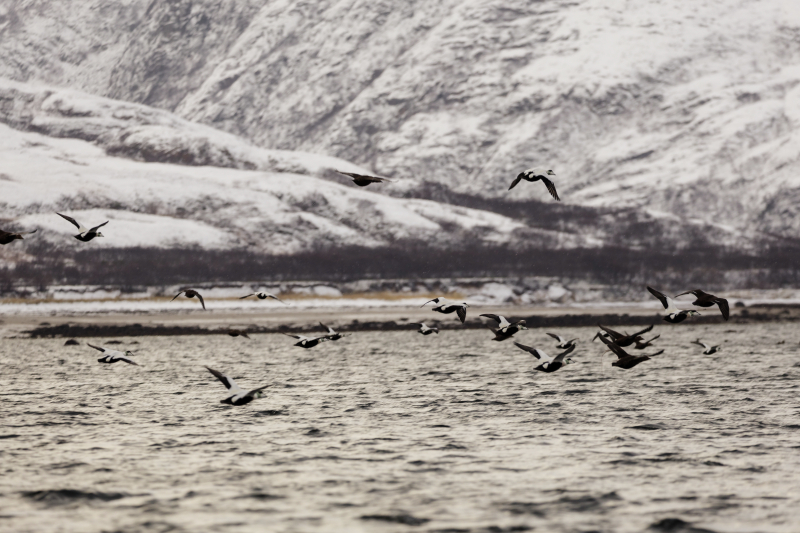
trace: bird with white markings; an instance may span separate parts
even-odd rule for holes
[[[336,331],[332,328],[323,324],[320,321],[320,325],[327,333],[326,337],[331,341],[335,341],[341,339],[346,335],[340,333]]]
[[[252,296],[256,296],[260,300],[268,299],[273,299],[278,301],[282,303],[285,303],[276,296],[270,293],[261,292],[258,292],[243,296],[238,299],[243,299],[248,298]]]
[[[27,235],[31,234],[36,233],[37,230],[26,232],[7,232],[0,229],[0,245],[5,245],[19,239],[24,239],[23,235]]]
[[[548,355],[544,351],[515,342],[514,344],[519,348],[528,352],[540,362],[533,370],[549,373],[554,372],[566,365],[574,362],[571,358],[565,357],[575,350],[576,345],[572,345],[561,353],[554,357]]]
[[[464,302],[457,302],[449,300],[443,297],[438,297],[425,302],[421,307],[423,307],[429,303],[433,302],[437,305],[432,308],[433,311],[445,314],[456,312],[458,317],[463,324],[465,322],[468,304]]]
[[[416,323],[419,327],[417,331],[419,333],[426,336],[434,333],[438,335],[440,329],[436,327],[429,327],[424,323]]]
[[[704,348],[703,355],[710,355],[716,353],[721,350],[721,345],[716,345],[712,346],[705,343],[698,339],[692,342],[692,343],[700,346]]]
[[[174,301],[177,298],[183,293],[188,298],[192,298],[197,297],[199,300],[204,310],[206,309],[203,298],[201,294],[195,290],[191,289],[183,289],[170,301]]]
[[[337,170],[338,173],[350,177],[357,186],[364,187],[373,183],[390,182],[392,181],[387,178],[380,177],[340,171]]]
[[[666,314],[663,318],[663,320],[674,324],[682,322],[687,318],[693,316],[700,315],[700,313],[694,310],[681,310],[676,307],[674,300],[649,286],[647,286],[648,291],[661,302]]]
[[[664,349],[652,354],[642,355],[633,355],[629,354],[621,347],[612,341],[600,335],[600,339],[618,358],[616,361],[612,362],[612,365],[626,370],[630,369],[643,362],[663,353]]]
[[[311,338],[300,335],[285,333],[283,334],[289,336],[298,340],[299,342],[295,343],[294,346],[303,348],[308,349],[312,348],[323,342],[330,340],[329,336],[324,336]]]
[[[729,305],[727,299],[717,297],[717,296],[707,293],[699,289],[695,289],[693,290],[687,291],[677,295],[676,298],[688,294],[693,294],[695,297],[695,301],[691,303],[693,305],[706,308],[717,305],[724,319],[728,321],[730,314]]]
[[[555,200],[560,201],[554,184],[549,177],[555,177],[555,172],[552,170],[547,170],[540,168],[533,168],[522,172],[517,176],[511,184],[508,190],[512,189],[522,180],[533,182],[541,180],[544,184],[551,195]]]
[[[576,338],[567,341],[565,338],[557,334],[547,332],[546,334],[556,340],[559,343],[555,346],[560,349],[566,349],[572,346],[576,345]]]
[[[129,351],[124,352],[96,346],[86,343],[91,347],[103,353],[105,355],[101,358],[97,362],[112,364],[121,361],[138,366],[138,364],[129,358],[135,355],[133,352]]]
[[[90,241],[96,237],[105,237],[97,230],[110,222],[107,221],[90,229],[86,229],[83,225],[73,218],[59,213],[55,213],[71,223],[78,228],[79,234],[73,236],[78,240],[84,242]]]
[[[236,406],[246,405],[255,399],[263,396],[263,390],[269,386],[265,386],[248,391],[243,390],[236,384],[234,380],[226,375],[207,366],[204,366],[229,390],[229,396],[219,402],[221,403]]]
[[[512,323],[503,316],[494,314],[481,314],[480,316],[495,320],[498,324],[498,328],[490,328],[496,336],[491,340],[498,341],[503,341],[513,337],[513,335],[522,330],[527,330],[526,324],[525,320],[520,320]]]

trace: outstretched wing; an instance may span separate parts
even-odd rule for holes
[[[510,322],[504,317],[499,315],[493,314],[481,314],[480,316],[492,319],[498,322],[498,323],[501,328],[506,327],[510,325]]]
[[[253,296],[257,295],[254,293],[252,294],[251,294],[244,296],[243,296],[238,299],[243,299]]]
[[[177,298],[186,291],[181,291],[174,297],[173,298],[171,301],[173,301]]]
[[[599,327],[610,335],[615,340],[620,338],[625,337],[625,335],[598,324],[598,328]]]
[[[367,175],[363,175],[359,174],[340,171],[337,170],[336,172],[347,176],[355,180],[377,183],[382,182],[388,182],[392,180],[388,180],[390,179],[375,176]]]
[[[327,331],[329,335],[335,335],[336,333],[334,329],[330,327],[325,325],[320,322],[320,326],[325,330]]]
[[[675,296],[675,298],[688,294],[692,294],[696,296],[700,296],[703,292],[704,291],[697,289],[693,289],[695,290],[689,290],[681,293]]]
[[[709,346],[698,339],[692,342],[692,344],[695,344],[701,346],[706,350],[710,349],[709,348]]]
[[[601,341],[608,346],[613,353],[617,355],[618,359],[622,359],[630,356],[624,349],[619,346],[613,341],[609,340],[602,336],[600,336]]]
[[[127,362],[125,363],[132,364],[138,366],[140,366],[135,362],[131,359],[123,355],[118,355],[120,356],[115,356],[114,355],[113,360],[117,360]]]
[[[565,341],[565,339],[559,335],[552,333],[546,332],[547,335],[558,341],[559,344],[563,344]]]
[[[81,233],[83,233],[87,231],[84,227],[73,218],[62,214],[60,213],[55,213],[57,214],[74,225]]]
[[[458,307],[456,311],[457,315],[459,318],[462,324],[465,322],[467,311],[466,307]]]
[[[263,386],[256,389],[251,390],[247,392],[246,396],[251,397],[256,393],[261,391],[269,387],[269,385],[265,386]]]
[[[559,363],[563,362],[564,358],[574,350],[576,346],[572,345],[563,352],[557,355],[553,361],[555,363]]]
[[[676,310],[673,303],[671,299],[661,292],[656,290],[649,286],[647,286],[647,290],[655,297],[660,301],[665,310],[669,310],[671,308]]]
[[[543,176],[539,179],[546,185],[548,191],[555,200],[560,201],[560,199],[557,193],[554,183],[547,178]]]
[[[519,183],[522,179],[523,174],[521,173],[514,179],[510,186],[508,190],[510,190],[514,188],[515,186],[519,184]]]
[[[289,336],[296,339],[301,340],[308,340],[308,338],[300,335],[291,334],[287,333],[283,333],[284,335]]]
[[[195,291],[195,293],[198,298],[199,299],[204,310],[206,310],[205,303],[204,305],[204,300],[201,294]]]
[[[635,337],[648,332],[652,330],[654,326],[652,323],[650,326],[640,331],[633,334],[632,337]]]
[[[723,298],[715,298],[715,302],[718,306],[721,312],[724,319],[728,321],[730,313],[728,301]]]
[[[109,223],[109,221],[107,221],[103,223],[90,229],[90,232],[97,232],[95,231],[102,227]]]
[[[220,382],[228,389],[233,389],[231,388],[237,389],[239,388],[232,379],[227,376],[226,375],[207,366],[205,366]]]
[[[513,343],[519,348],[530,353],[532,355],[537,359],[542,360],[549,361],[550,359],[549,355],[544,352],[544,351],[528,346],[522,344],[517,342]]]
[[[87,343],[87,345],[101,352],[105,353],[106,351],[106,349],[102,347],[98,347],[90,344],[91,343]]]

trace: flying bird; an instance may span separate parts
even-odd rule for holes
[[[346,336],[336,331],[330,327],[325,325],[320,322],[320,326],[328,333],[326,336],[330,341],[335,341],[340,339]]]
[[[578,339],[572,339],[568,341],[561,336],[557,334],[547,332],[546,334],[556,340],[559,343],[555,346],[560,349],[566,349],[576,344],[575,341]]]
[[[418,333],[422,334],[423,335],[429,335],[434,333],[438,335],[439,331],[439,328],[435,327],[428,327],[426,324],[422,323],[418,323],[415,325],[419,325]]]
[[[245,338],[250,339],[246,331],[241,330],[237,329],[229,329],[227,332],[228,335],[232,337],[236,337],[241,336]]]
[[[641,340],[637,340],[635,345],[634,348],[638,350],[641,350],[649,347],[652,346],[653,341],[658,340],[656,339],[660,338],[660,334],[646,341]]]
[[[129,351],[124,352],[96,346],[86,343],[91,347],[105,354],[102,358],[98,359],[98,362],[112,364],[121,361],[138,366],[138,364],[129,358],[135,355],[133,352]]]
[[[253,390],[247,391],[240,388],[230,377],[207,366],[204,366],[229,390],[229,396],[219,402],[222,403],[236,406],[245,405],[257,398],[263,397],[263,390],[269,386],[261,387]]]
[[[534,369],[535,370],[549,373],[554,372],[561,368],[561,367],[574,362],[571,358],[565,357],[575,350],[576,345],[572,345],[561,353],[554,357],[550,356],[541,350],[527,346],[517,342],[513,342],[517,347],[530,353],[540,362]]]
[[[465,322],[468,304],[464,302],[457,302],[451,301],[443,297],[438,297],[424,303],[421,307],[424,307],[428,303],[433,302],[437,305],[431,309],[439,313],[448,314],[455,312],[462,323]]]
[[[646,286],[649,292],[660,301],[665,310],[666,314],[662,319],[668,322],[676,324],[682,322],[688,317],[689,317],[701,314],[694,310],[681,310],[677,308],[674,301],[661,292],[656,290],[649,286]]]
[[[513,323],[509,322],[505,317],[494,314],[483,314],[479,316],[495,320],[498,324],[498,328],[491,328],[491,329],[495,335],[494,341],[503,341],[508,339],[521,330],[527,330],[526,324],[525,320],[520,320]]]
[[[267,298],[276,300],[282,303],[286,303],[271,293],[260,292],[256,292],[239,298],[240,299],[244,299],[255,295],[258,299],[263,300]]]
[[[599,333],[593,338],[593,342],[598,336],[601,336],[611,340],[621,347],[626,347],[643,340],[641,334],[649,332],[653,329],[654,325],[652,325],[642,330],[631,335],[624,333],[624,334],[598,324],[598,327],[602,329],[606,334]]]
[[[664,350],[651,354],[637,356],[628,354],[624,349],[612,341],[602,336],[600,336],[601,341],[606,344],[609,349],[619,357],[617,361],[612,362],[612,366],[616,366],[626,370],[632,368],[640,363],[650,359],[658,355],[662,354]]]
[[[705,292],[699,289],[695,289],[676,295],[676,298],[683,295],[689,294],[693,294],[696,298],[692,305],[706,308],[715,305],[717,305],[724,319],[728,320],[730,315],[729,306],[727,299],[717,297],[711,294]]]
[[[373,183],[388,182],[392,182],[389,179],[380,177],[359,174],[340,171],[335,171],[351,178],[356,185],[363,187]]]
[[[512,189],[523,179],[529,182],[542,181],[551,195],[555,200],[560,201],[554,183],[547,176],[555,177],[555,172],[552,170],[547,170],[540,168],[533,168],[520,173],[511,184],[508,190]]]
[[[704,348],[703,355],[710,355],[722,350],[720,345],[711,346],[697,339],[691,343],[700,346]]]
[[[83,242],[87,242],[90,241],[96,237],[105,237],[97,230],[109,223],[109,220],[88,230],[73,218],[59,213],[55,213],[71,223],[78,228],[79,233],[73,237]]]
[[[298,339],[299,342],[295,343],[294,346],[301,347],[307,349],[312,348],[323,342],[330,340],[329,336],[326,336],[311,338],[299,335],[284,333],[284,334],[293,338]]]
[[[171,301],[173,301],[177,298],[183,293],[188,298],[192,298],[197,297],[201,303],[204,310],[206,309],[202,295],[198,292],[192,289],[181,290]]]
[[[20,239],[24,239],[23,235],[27,235],[31,234],[36,233],[37,230],[26,232],[7,232],[0,229],[0,245],[5,245],[10,243],[15,240]]]

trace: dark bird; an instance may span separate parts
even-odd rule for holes
[[[549,356],[544,351],[515,342],[514,344],[521,349],[526,351],[533,355],[540,363],[533,369],[535,370],[549,373],[554,372],[561,368],[563,366],[575,362],[570,358],[565,357],[573,351],[576,346],[572,345],[560,354],[554,357]]]
[[[496,336],[491,340],[498,341],[503,341],[508,339],[521,330],[527,330],[526,324],[525,320],[520,320],[513,323],[509,322],[505,317],[494,314],[482,314],[481,317],[489,318],[496,321],[498,324],[498,328],[490,328]]]
[[[540,168],[533,168],[520,173],[511,184],[508,190],[513,189],[521,180],[525,180],[529,182],[542,181],[551,195],[555,200],[560,201],[554,184],[547,176],[555,177],[555,174],[553,170],[547,170]]]
[[[246,331],[241,330],[237,329],[229,329],[227,332],[228,335],[232,337],[236,337],[240,336],[245,338],[250,339]]]
[[[295,343],[294,346],[301,347],[307,349],[312,348],[325,341],[332,340],[327,336],[311,338],[299,335],[284,333],[284,334],[293,338],[298,339],[299,342]]]
[[[464,302],[457,302],[451,301],[443,297],[438,297],[424,303],[421,307],[423,307],[428,303],[433,302],[437,305],[431,309],[439,313],[448,314],[455,312],[462,323],[465,322],[468,304]]]
[[[649,332],[653,329],[654,325],[652,325],[642,330],[631,335],[620,333],[611,329],[598,324],[598,325],[606,334],[604,335],[599,333],[593,338],[593,342],[598,336],[609,338],[618,345],[622,347],[626,347],[643,340],[641,334]]]
[[[219,402],[222,403],[236,406],[245,405],[257,398],[263,397],[263,390],[269,386],[261,387],[253,390],[247,391],[240,388],[230,377],[207,366],[205,366],[229,391],[229,396]]]
[[[434,333],[438,335],[439,331],[439,328],[435,327],[428,327],[426,324],[422,323],[417,323],[417,325],[419,325],[418,333],[422,334],[423,335],[429,335]]]
[[[693,294],[696,298],[692,305],[693,305],[705,308],[717,305],[724,319],[728,320],[730,315],[729,306],[727,299],[717,297],[711,294],[705,292],[699,289],[695,289],[678,294],[675,298],[688,294]]]
[[[73,236],[80,241],[85,242],[90,241],[96,237],[104,237],[102,233],[96,230],[106,225],[109,221],[103,223],[88,230],[73,218],[59,213],[55,213],[71,223],[78,228],[79,234]]]
[[[691,343],[700,346],[704,348],[703,355],[710,355],[722,350],[720,345],[711,346],[697,339]]]
[[[679,310],[676,306],[674,301],[661,292],[656,290],[649,286],[646,286],[649,292],[660,301],[665,310],[666,314],[662,319],[670,323],[680,323],[689,317],[701,314],[694,310]]]
[[[546,334],[554,339],[559,343],[555,346],[560,349],[566,349],[576,344],[575,341],[578,339],[572,339],[568,341],[561,336],[556,334],[547,332]]]
[[[637,340],[635,345],[634,348],[638,350],[641,350],[649,347],[652,346],[653,341],[658,340],[656,339],[660,338],[660,334],[646,341],[641,340]]]
[[[192,289],[181,290],[171,301],[173,301],[177,298],[183,293],[188,298],[192,298],[197,297],[201,303],[204,310],[206,309],[202,295],[198,292]]]
[[[31,234],[36,233],[37,230],[26,232],[17,232],[17,233],[0,230],[0,245],[5,245],[10,243],[15,240],[20,239],[24,239],[23,235],[27,235]]]
[[[651,354],[634,356],[629,354],[621,347],[612,341],[602,336],[600,336],[601,341],[606,344],[613,353],[617,355],[618,359],[617,361],[612,362],[612,366],[616,366],[626,370],[632,368],[640,363],[658,355],[662,354],[664,350]]]
[[[86,343],[91,347],[103,353],[105,357],[99,358],[97,362],[113,364],[119,361],[123,361],[129,364],[138,365],[138,364],[129,358],[135,355],[130,351],[123,352],[102,347],[99,347]]]
[[[326,337],[331,341],[335,341],[340,339],[346,336],[336,331],[330,327],[325,325],[320,322],[320,325],[327,333]]]
[[[238,298],[240,299],[244,299],[252,296],[256,296],[258,299],[262,300],[267,299],[267,298],[276,300],[282,303],[284,303],[284,302],[274,295],[270,293],[260,292],[256,292],[258,293],[254,293]]]
[[[359,174],[339,171],[335,171],[351,178],[356,185],[363,187],[373,183],[388,182],[392,182],[389,179],[380,177]]]

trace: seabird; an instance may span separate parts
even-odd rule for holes
[[[177,298],[183,293],[188,298],[192,298],[196,297],[199,299],[204,310],[206,309],[202,295],[198,292],[192,289],[181,290],[171,301],[173,301]]]
[[[517,347],[530,353],[541,362],[533,369],[548,373],[555,372],[563,366],[575,362],[570,358],[564,358],[574,350],[576,346],[572,345],[560,354],[554,357],[549,356],[544,351],[521,344],[517,342],[513,342]]]
[[[87,242],[90,241],[96,237],[104,237],[102,233],[96,230],[106,225],[109,221],[103,223],[88,230],[73,218],[59,213],[55,213],[57,214],[74,225],[78,228],[79,234],[74,236],[77,239],[83,242]]]
[[[704,348],[703,355],[710,355],[722,350],[720,345],[711,346],[697,339],[691,343],[696,344]]]
[[[386,178],[367,175],[363,175],[355,173],[344,172],[336,170],[336,172],[347,176],[351,178],[356,185],[363,187],[373,183],[388,182],[392,181]]]
[[[340,339],[344,337],[344,335],[335,331],[334,329],[330,327],[325,325],[320,322],[320,326],[329,334],[325,336],[329,339],[327,340],[335,341]]]
[[[689,317],[701,314],[694,310],[680,310],[676,307],[675,302],[664,294],[656,290],[649,286],[647,286],[648,291],[660,301],[665,310],[666,314],[663,318],[666,321],[670,323],[680,323]]]
[[[635,345],[634,348],[638,350],[641,350],[649,347],[652,346],[653,341],[658,340],[656,339],[660,338],[660,334],[655,336],[647,341],[639,340],[637,340]]]
[[[36,233],[37,230],[26,232],[17,232],[17,233],[0,230],[0,245],[5,245],[10,243],[15,240],[20,239],[24,239],[23,235],[27,235],[31,234]]]
[[[612,339],[616,344],[622,347],[626,347],[643,340],[641,334],[646,333],[653,329],[654,325],[652,325],[632,335],[620,333],[611,329],[598,324],[598,326],[607,334],[605,335],[598,333],[593,339],[593,341],[599,336]]]
[[[250,339],[246,331],[235,329],[229,329],[227,332],[228,335],[232,337],[236,337],[241,336],[245,338]]]
[[[207,366],[205,366],[228,390],[230,395],[219,402],[222,403],[236,406],[245,405],[257,398],[263,397],[263,390],[269,386],[261,387],[253,390],[247,391],[240,388],[230,377]]]
[[[612,362],[612,366],[616,366],[626,370],[632,368],[640,363],[658,355],[662,354],[664,350],[651,354],[634,356],[629,354],[621,347],[612,341],[602,336],[600,336],[601,341],[606,344],[613,353],[617,355],[618,359],[617,361]]]
[[[320,343],[325,341],[332,340],[327,336],[311,338],[299,335],[284,333],[286,335],[294,338],[299,340],[299,342],[295,343],[294,346],[301,347],[307,349],[312,348],[316,346]]]
[[[511,184],[508,190],[512,189],[523,179],[530,182],[534,182],[540,180],[542,181],[551,195],[555,200],[560,201],[554,184],[547,176],[555,177],[555,174],[553,170],[547,170],[540,168],[533,168],[520,173]]]
[[[495,335],[494,341],[503,341],[508,339],[521,330],[527,330],[526,324],[525,320],[520,320],[511,324],[505,317],[494,314],[481,314],[480,316],[492,319],[498,322],[499,328],[491,328],[491,329]]]
[[[252,296],[256,296],[258,299],[263,300],[268,298],[276,300],[282,303],[286,303],[284,302],[274,295],[270,293],[261,292],[257,292],[238,298],[240,299],[244,299]]]
[[[464,302],[457,302],[451,301],[443,297],[438,297],[424,303],[421,307],[424,307],[428,303],[433,302],[437,305],[431,309],[439,313],[448,314],[456,312],[461,322],[465,322],[468,304]]]
[[[699,289],[695,289],[676,295],[676,298],[683,295],[689,294],[693,294],[696,298],[692,305],[706,308],[717,304],[725,321],[729,319],[729,305],[727,299],[717,297],[711,294],[705,292]]]
[[[558,341],[557,348],[561,349],[565,349],[577,344],[574,342],[578,339],[572,339],[568,341],[561,336],[556,334],[547,332],[546,334],[551,337]]]
[[[418,323],[415,325],[419,325],[418,333],[422,334],[423,335],[429,335],[434,333],[438,335],[439,331],[439,328],[435,327],[429,327],[424,323]]]
[[[86,343],[91,347],[103,353],[104,357],[98,359],[98,362],[112,364],[121,361],[138,366],[138,364],[129,358],[135,355],[133,352],[129,351],[124,352],[96,346]]]

